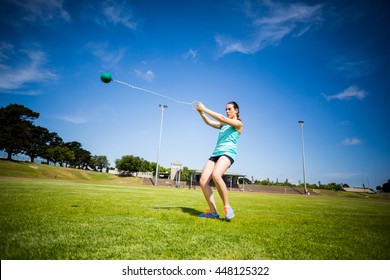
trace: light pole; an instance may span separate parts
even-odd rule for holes
[[[304,145],[304,138],[303,129],[304,121],[300,120],[298,122],[301,128],[302,145],[302,153],[303,169],[303,173],[304,187],[304,191],[305,195],[307,193],[306,184],[306,177],[305,166],[305,162]]]
[[[161,143],[162,134],[163,122],[163,114],[164,110],[168,107],[167,105],[163,105],[159,104],[159,106],[161,109],[161,118],[160,129],[159,142],[158,147],[157,160],[156,167],[155,182],[155,186],[157,186],[158,180],[158,174],[159,158]]]

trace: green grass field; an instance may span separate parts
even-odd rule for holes
[[[0,232],[0,259],[32,259],[155,260],[208,259],[231,260],[235,259],[304,260],[331,260],[390,259],[390,200],[382,199],[337,197],[285,195],[233,192],[229,194],[236,216],[232,221],[200,219],[196,216],[205,209],[205,203],[200,190],[194,190],[160,187],[107,183],[41,179],[19,178],[6,178],[0,173]]]
[[[121,184],[130,185],[136,184],[141,185],[143,181],[141,178],[127,177],[121,177],[111,174],[76,169],[68,168],[63,168],[44,164],[40,164],[25,162],[18,162],[14,161],[0,160],[0,177],[19,177],[35,179],[50,179],[72,181],[82,182],[99,183]]]

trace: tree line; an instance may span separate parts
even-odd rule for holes
[[[319,185],[315,184],[306,183],[306,187],[310,189],[323,189],[328,190],[341,191],[345,188],[349,188],[351,187],[347,184],[343,183],[338,184],[333,182],[324,184],[319,181],[318,184]],[[275,182],[268,179],[265,180],[256,180],[255,179],[254,184],[258,185],[269,186],[281,186],[300,187],[304,188],[304,184],[299,182],[298,184],[294,184],[290,183],[287,178],[284,182],[279,182],[278,178]],[[381,186],[376,186],[376,190],[380,192],[390,192],[390,178],[388,181]],[[245,178],[246,180],[250,182],[249,180]],[[242,181],[239,182],[242,183]],[[247,183],[249,182],[244,182]]]
[[[135,174],[137,177],[139,172],[152,172],[154,176],[155,174],[157,162],[150,162],[144,159],[137,156],[129,155],[125,155],[127,156],[122,156],[122,158],[115,161],[116,168],[123,174]],[[180,172],[180,180],[185,181],[190,180],[191,173],[195,171],[188,168],[184,166]],[[170,174],[171,170],[170,168],[165,168],[159,165],[158,170],[159,174]]]
[[[62,166],[67,166],[80,169],[86,169],[90,168],[102,172],[104,168],[108,169],[109,163],[106,156],[98,155],[93,155],[82,147],[82,144],[76,141],[68,142],[64,142],[62,138],[55,132],[51,132],[46,128],[33,124],[40,114],[22,105],[16,104],[11,104],[7,106],[0,108],[0,150],[7,152],[7,159],[11,160],[13,155],[24,154],[30,157],[30,161],[34,162],[35,159],[40,158],[44,160],[46,164],[53,163]]]
[[[16,104],[11,104],[7,106],[0,108],[0,151],[5,151],[7,154],[7,159],[12,161],[12,156],[20,154],[24,154],[30,157],[30,161],[33,162],[38,158],[43,159],[46,164],[52,163],[56,165],[64,166],[81,169],[90,169],[102,172],[105,168],[107,172],[110,165],[106,156],[102,155],[93,155],[88,151],[82,147],[82,144],[76,141],[66,142],[55,132],[51,132],[46,128],[33,124],[40,114],[22,105]],[[115,164],[117,169],[123,174],[132,174],[142,172],[151,172],[155,173],[157,163],[147,161],[139,157],[130,155],[126,155],[121,158],[116,160]],[[181,172],[181,180],[189,180],[191,171],[185,166]],[[165,173],[170,172],[170,170],[159,165],[159,173]]]
[[[46,128],[34,124],[34,121],[41,115],[22,105],[16,104],[11,104],[7,106],[0,108],[0,151],[5,151],[7,154],[7,159],[11,160],[13,155],[24,154],[30,157],[31,162],[38,158],[44,159],[46,164],[52,163],[74,168],[83,169],[90,169],[102,172],[105,168],[107,172],[110,165],[106,156],[102,155],[93,155],[82,147],[82,144],[76,141],[66,142],[55,132],[51,132]],[[123,174],[135,174],[136,177],[139,172],[152,172],[155,176],[156,162],[150,162],[137,156],[127,155],[115,161],[116,168]],[[287,180],[283,182],[266,180],[257,180],[253,182],[246,178],[240,178],[239,184],[244,182],[247,184],[253,183],[258,185],[303,187],[302,182],[297,185],[291,183]],[[317,189],[340,190],[350,187],[346,184],[341,184],[333,183],[323,184],[319,181],[318,184],[306,184],[306,188]],[[185,167],[181,171],[181,180],[186,181],[190,180],[191,173],[195,171]],[[390,193],[390,179],[376,190]],[[170,173],[170,169],[159,166],[159,173]]]
[[[319,185],[315,184],[306,183],[306,187],[310,189],[322,189],[340,191],[338,190],[343,190],[343,188],[349,188],[349,184],[342,183],[338,184],[333,182],[331,183],[324,184],[319,181],[318,184]],[[277,178],[276,182],[267,179],[265,180],[257,180],[256,179],[255,184],[259,185],[270,186],[281,186],[300,187],[304,187],[304,183],[299,182],[298,184],[294,184],[289,182],[287,178],[285,181],[278,182],[280,181]]]
[[[375,188],[379,191],[384,192],[390,192],[390,178],[388,181],[381,186],[378,186]]]

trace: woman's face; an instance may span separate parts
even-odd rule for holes
[[[226,107],[226,114],[228,118],[234,118],[236,116],[237,112],[236,108],[235,110],[233,104],[227,104]]]

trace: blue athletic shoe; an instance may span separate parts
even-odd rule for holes
[[[220,215],[219,217],[219,214],[215,214],[210,211],[206,211],[206,212],[199,215],[198,216],[198,217],[203,218],[219,219]]]
[[[235,215],[234,214],[233,208],[232,210],[231,206],[227,206],[229,207],[224,207],[225,219],[228,220],[232,219]]]

